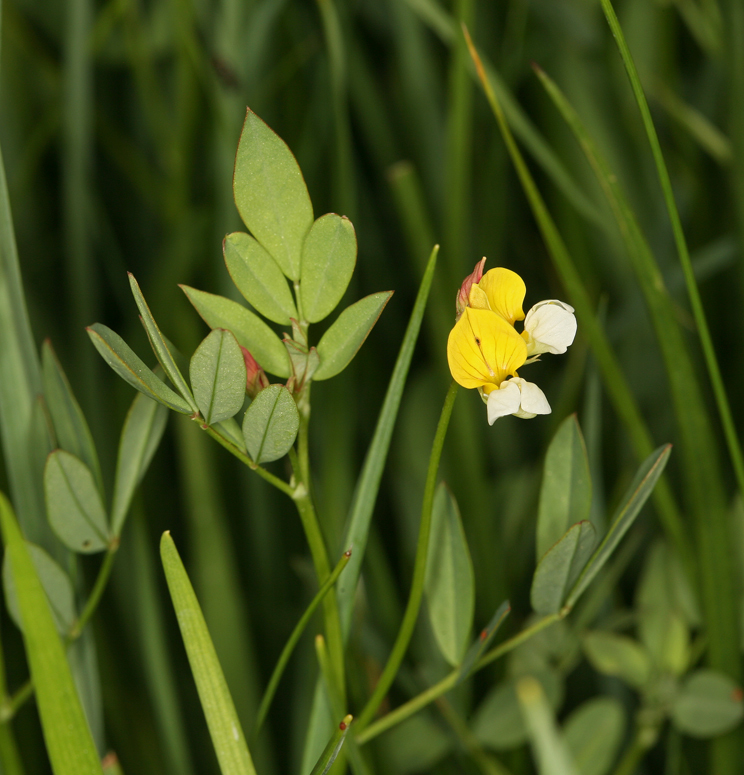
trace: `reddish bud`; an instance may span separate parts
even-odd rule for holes
[[[347,726],[345,722],[341,721],[339,725],[339,729],[342,731],[346,730]]]
[[[456,302],[456,320],[459,320],[464,311],[469,305],[469,296],[472,285],[479,283],[482,278],[486,259],[485,257],[476,264],[472,273],[465,278],[457,295]]]
[[[487,629],[483,629],[480,634],[480,639],[481,641],[485,641],[487,639],[488,635],[488,631]]]
[[[241,345],[241,350],[245,361],[247,377],[246,384],[246,393],[253,399],[260,391],[269,386],[269,381],[267,375],[249,351]]]

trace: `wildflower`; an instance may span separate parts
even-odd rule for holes
[[[527,290],[522,278],[513,271],[500,267],[483,274],[484,259],[476,265],[474,272],[463,282],[456,301],[456,323],[448,338],[447,353],[452,377],[465,388],[477,388],[486,404],[489,424],[508,413],[524,419],[550,413],[551,407],[539,386],[520,378],[516,370],[536,360],[544,353],[562,354],[573,341],[576,333],[576,322],[573,307],[557,300],[545,300],[533,306],[525,316],[522,307]],[[515,323],[524,319],[524,329],[521,334],[516,331]]]

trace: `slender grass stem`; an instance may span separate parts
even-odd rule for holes
[[[438,469],[444,441],[458,389],[457,383],[453,381],[450,386],[445,398],[431,451],[424,493],[421,518],[411,590],[405,613],[394,645],[386,665],[374,691],[360,715],[356,725],[357,729],[363,730],[369,723],[390,687],[401,664],[414,630],[420,607],[423,594],[434,493],[436,485]]]
[[[115,544],[110,546],[102,563],[92,590],[84,608],[81,614],[71,629],[68,637],[70,641],[76,640],[81,634],[94,613],[99,603],[107,584],[113,565],[114,558],[118,548],[118,539]]]

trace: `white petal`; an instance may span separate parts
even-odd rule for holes
[[[569,345],[573,343],[577,329],[577,325],[573,310],[571,306],[557,300],[547,300],[538,303],[530,309],[525,319],[524,327],[530,338],[528,342],[528,354],[532,355],[546,352],[554,354],[564,353]]]
[[[508,380],[503,382],[498,390],[494,390],[489,394],[487,404],[487,411],[488,421],[491,426],[498,418],[508,415],[513,414],[519,410],[521,398],[521,393],[517,384],[512,380]]]
[[[520,383],[519,387],[521,392],[520,410],[514,414],[516,416],[525,419],[531,418],[539,414],[543,415],[551,413],[551,408],[542,390],[536,385],[520,378]]]

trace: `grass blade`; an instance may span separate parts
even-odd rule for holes
[[[309,775],[326,775],[335,761],[344,742],[353,718],[351,715],[347,715],[340,723],[312,771]]]

